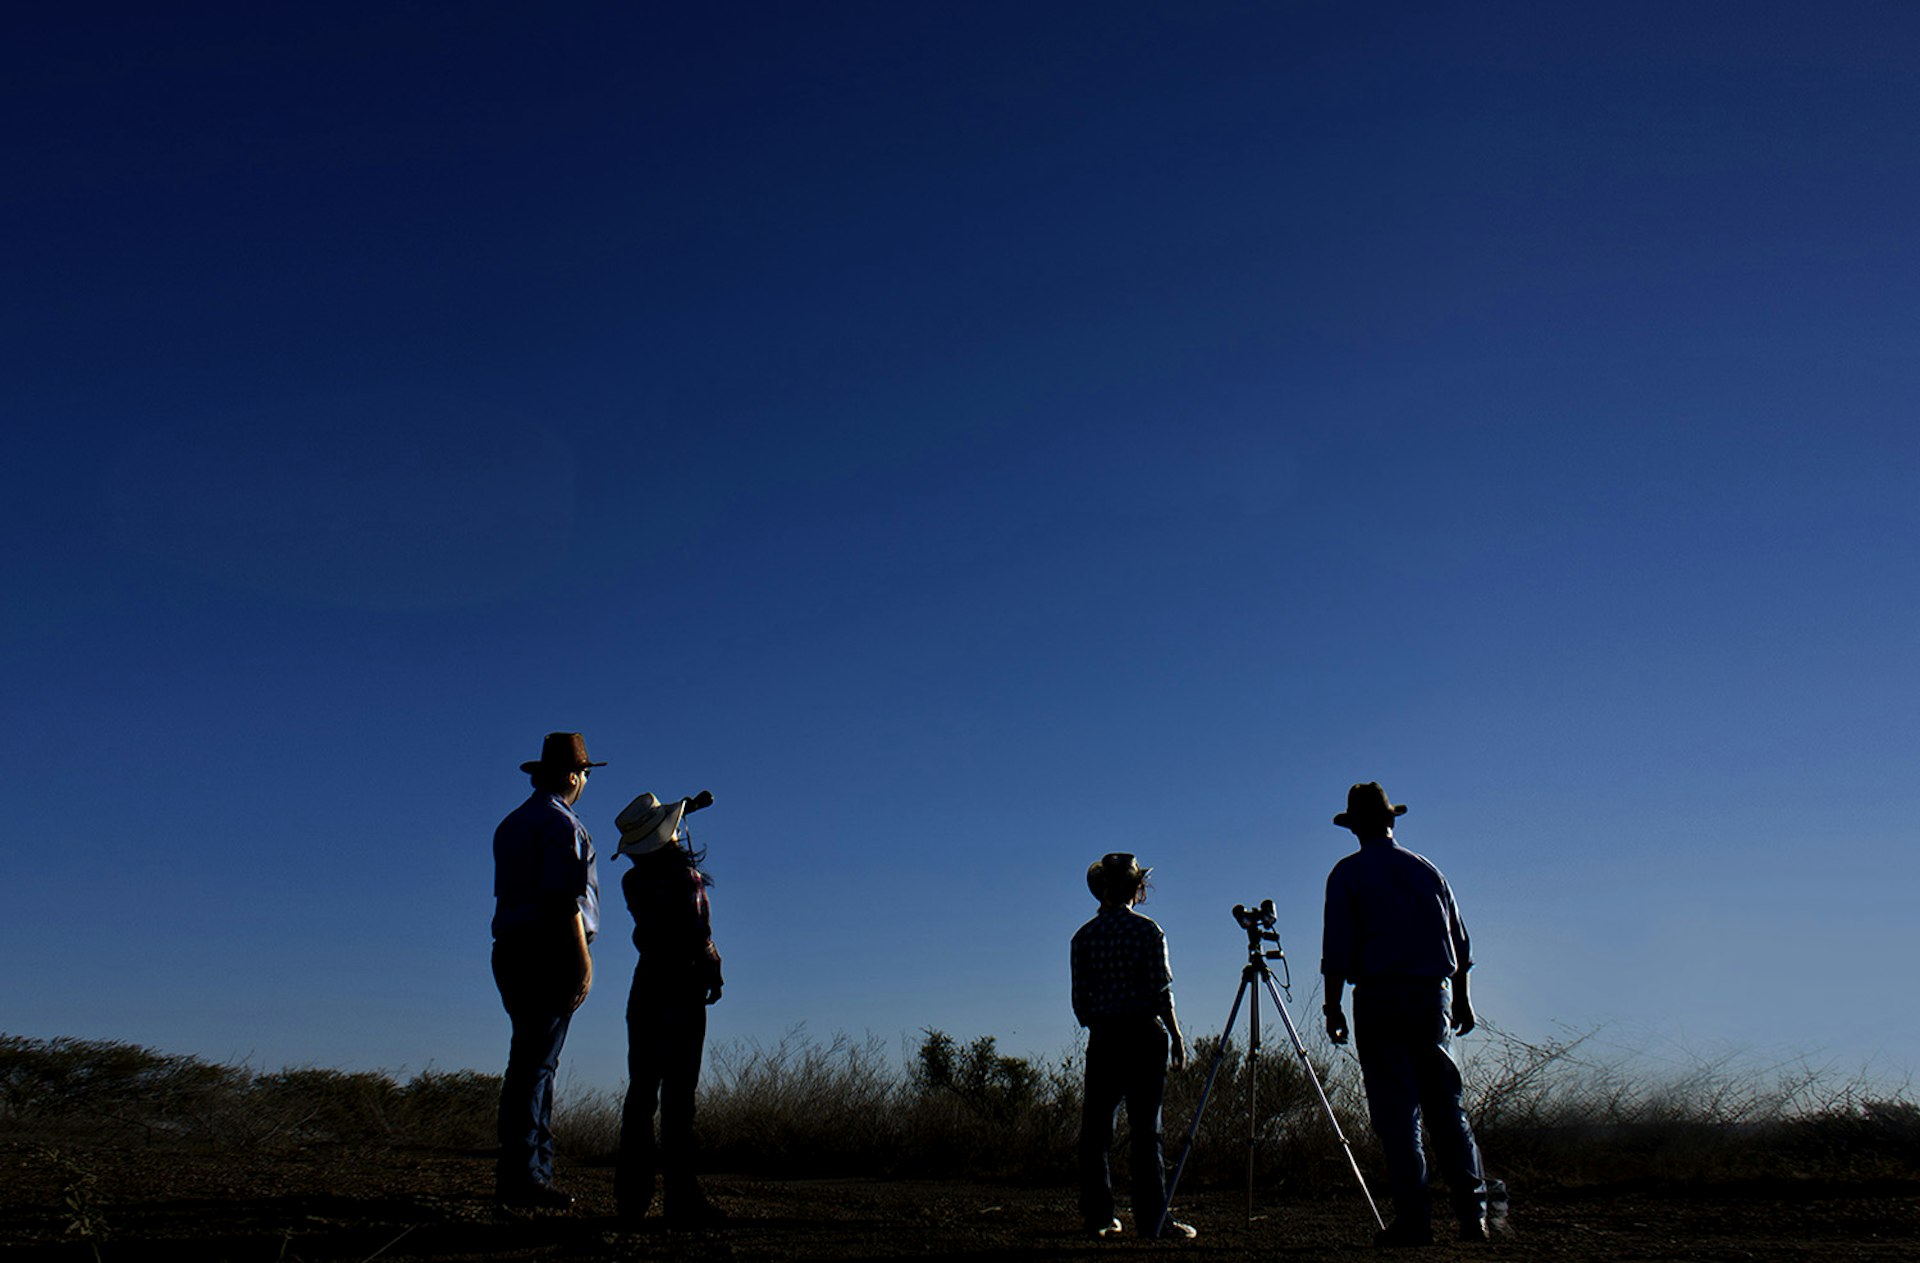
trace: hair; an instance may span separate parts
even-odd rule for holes
[[[536,766],[529,774],[532,787],[538,791],[559,795],[565,794],[571,787],[570,777],[579,769],[565,769],[544,764]]]
[[[656,863],[664,865],[668,862],[665,857],[670,852],[675,860],[700,879],[703,885],[710,887],[716,884],[711,875],[703,867],[708,852],[706,847],[694,848],[678,840],[656,850],[631,857],[636,866],[643,863]]]
[[[710,887],[715,883],[704,867],[708,852],[705,846],[694,848],[689,838],[682,842],[674,843],[674,849],[684,858],[688,868],[701,878],[703,884]]]
[[[1111,903],[1125,907],[1138,902],[1148,888],[1149,883],[1147,875],[1143,872],[1131,889],[1122,888],[1126,874],[1117,872],[1103,873],[1101,898],[1103,903]]]

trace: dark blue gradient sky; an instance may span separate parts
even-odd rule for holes
[[[1303,983],[1317,963],[1321,882],[1349,839],[1329,824],[1351,780],[1379,779],[1411,808],[1401,838],[1450,873],[1477,941],[1480,1007],[1521,1036],[1592,1027],[1655,1056],[1732,1048],[1901,1074],[1920,1063],[1920,1015],[1893,1003],[1920,943],[1920,863],[1901,817],[1920,750],[1913,643],[1920,598],[1918,79],[1920,9],[1894,2],[1753,5],[1089,4],[62,6],[4,20],[4,341],[5,692],[0,1027],[19,1034],[112,1037],[266,1065],[498,1067],[507,1030],[486,972],[491,833],[548,729],[580,729],[604,761],[581,806],[608,853],[630,796],[715,791],[701,826],[730,982],[714,1041],[942,1028],[1046,1056],[1070,1046],[1065,940],[1089,911],[1083,866],[1113,848],[1150,862],[1188,1026],[1217,1029],[1239,975],[1231,903],[1273,896]],[[568,1059],[582,1083],[619,1079],[627,947],[615,906]]]

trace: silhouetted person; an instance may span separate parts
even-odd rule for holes
[[[586,785],[590,768],[606,765],[590,761],[581,733],[548,733],[539,760],[520,765],[531,778],[533,794],[501,822],[494,835],[496,911],[492,923],[494,976],[513,1029],[500,1101],[497,1197],[504,1204],[526,1208],[567,1209],[574,1199],[553,1187],[553,1083],[572,1015],[587,997],[592,982],[591,942],[598,929],[598,884],[591,836],[573,809]]]
[[[649,792],[633,800],[616,819],[622,834],[617,853],[634,861],[620,884],[635,925],[633,940],[639,952],[627,1008],[629,1088],[624,1104],[615,1191],[619,1215],[628,1221],[644,1218],[652,1198],[656,1174],[661,1176],[663,1214],[669,1224],[694,1226],[722,1221],[725,1214],[708,1202],[694,1174],[693,1129],[696,1093],[707,1025],[706,1009],[722,995],[721,959],[711,939],[706,877],[698,867],[704,855],[680,844],[679,827],[685,813],[711,806],[713,794],[704,792],[663,805]],[[659,1142],[655,1146],[655,1111],[659,1113]]]
[[[1332,822],[1353,832],[1361,849],[1336,863],[1327,880],[1322,965],[1327,998],[1324,1011],[1330,1040],[1344,1045],[1349,1032],[1341,1003],[1345,984],[1354,983],[1354,1030],[1372,1127],[1381,1142],[1389,1172],[1395,1218],[1376,1243],[1391,1246],[1428,1244],[1432,1239],[1430,1199],[1420,1130],[1423,1117],[1449,1189],[1462,1240],[1486,1241],[1486,1192],[1478,1150],[1462,1104],[1462,1080],[1451,1050],[1452,1035],[1468,1033],[1476,1025],[1467,987],[1472,962],[1468,935],[1446,879],[1430,861],[1396,844],[1392,822],[1408,809],[1391,803],[1381,784],[1370,782],[1350,787],[1347,809]]]
[[[1125,1100],[1131,1133],[1132,1205],[1137,1232],[1153,1234],[1166,1199],[1160,1123],[1169,1059],[1176,1070],[1186,1065],[1186,1049],[1175,1015],[1167,947],[1161,927],[1132,908],[1144,898],[1149,870],[1141,868],[1132,854],[1112,852],[1087,868],[1087,884],[1100,903],[1099,913],[1076,931],[1071,940],[1072,1003],[1077,1021],[1088,1029],[1082,1128],[1079,1143],[1079,1209],[1084,1226],[1098,1238],[1120,1234],[1109,1170],[1116,1109]],[[1160,1236],[1194,1238],[1195,1229],[1168,1219]]]

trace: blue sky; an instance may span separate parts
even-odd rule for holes
[[[0,50],[12,168],[5,190],[6,654],[0,1028],[117,1039],[266,1065],[499,1067],[507,1033],[486,968],[491,838],[546,730],[579,729],[604,761],[580,807],[608,853],[630,796],[715,791],[702,817],[729,980],[713,1041],[942,1028],[1048,1057],[1070,1046],[1065,940],[1090,911],[1083,867],[1114,848],[1151,862],[1187,1025],[1217,1030],[1239,975],[1231,904],[1272,896],[1303,982],[1316,964],[1322,880],[1351,839],[1328,823],[1352,780],[1378,779],[1411,808],[1401,838],[1448,871],[1476,938],[1480,1008],[1519,1035],[1601,1026],[1626,1045],[1805,1054],[1898,1077],[1920,1063],[1920,1014],[1899,1003],[1920,871],[1901,813],[1915,767],[1920,262],[1912,6],[1530,5],[827,5],[95,7],[12,17]],[[617,1082],[628,954],[616,902],[567,1059],[579,1082]]]

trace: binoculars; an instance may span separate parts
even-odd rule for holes
[[[1241,928],[1250,932],[1258,930],[1272,930],[1276,923],[1275,905],[1272,898],[1264,899],[1254,910],[1240,904],[1233,905],[1232,915]]]

